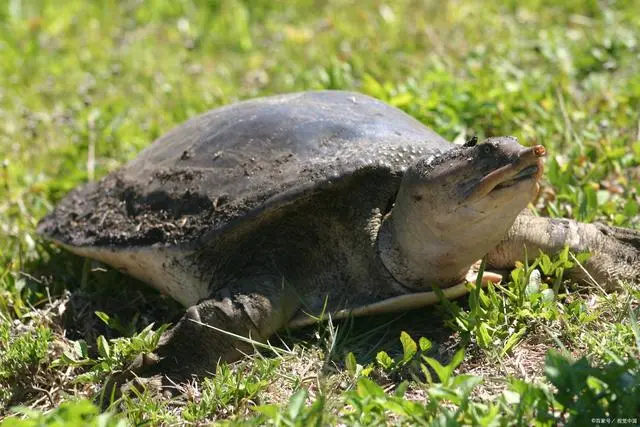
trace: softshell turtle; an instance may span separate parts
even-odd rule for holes
[[[144,373],[161,373],[180,378],[210,370],[218,360],[235,360],[252,347],[222,330],[263,342],[279,329],[314,322],[322,312],[338,317],[408,309],[435,301],[432,287],[440,286],[449,298],[465,292],[460,283],[482,256],[495,268],[509,268],[526,255],[559,251],[567,244],[572,251],[593,253],[585,267],[590,276],[604,285],[614,285],[618,279],[635,280],[640,274],[640,232],[564,219],[539,218],[524,210],[538,192],[544,148],[540,145],[524,149],[513,137],[493,137],[481,143],[452,144],[405,113],[378,100],[354,92],[324,91],[288,94],[246,101],[209,111],[182,124],[154,142],[135,159],[103,179],[75,189],[39,224],[39,232],[72,252],[101,261],[141,279],[188,307],[183,319],[162,337],[156,356],[140,358],[135,365]],[[574,269],[574,273],[584,279],[584,270]]]

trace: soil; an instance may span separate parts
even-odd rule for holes
[[[253,200],[236,200],[231,204],[227,193],[212,197],[201,192],[202,174],[180,171],[165,171],[154,174],[153,185],[143,186],[130,182],[119,173],[112,174],[97,182],[88,184],[72,191],[58,206],[55,210],[43,219],[38,228],[39,233],[71,246],[142,246],[156,244],[175,245],[196,240],[204,234],[219,228],[258,205],[271,191],[260,194]]]
[[[452,146],[435,133],[400,111],[364,95],[330,91],[285,95],[248,101],[217,109],[191,119],[157,140],[129,164],[99,181],[74,190],[40,223],[38,231],[46,237],[71,246],[94,246],[119,247],[193,244],[208,238],[236,220],[240,222],[263,211],[328,187],[334,182],[365,168],[381,168],[400,173],[419,158],[448,151]]]

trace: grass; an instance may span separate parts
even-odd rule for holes
[[[86,1],[6,0],[0,3],[0,386],[0,417],[5,425],[80,424],[106,425],[217,422],[286,425],[331,424],[374,424],[585,425],[601,419],[616,419],[638,424],[640,333],[638,329],[638,290],[628,286],[613,294],[558,283],[556,272],[572,259],[540,259],[541,281],[530,279],[534,266],[520,266],[502,287],[475,292],[470,299],[399,317],[321,325],[284,339],[292,351],[278,356],[257,354],[235,365],[219,365],[216,376],[183,386],[176,399],[167,399],[144,392],[124,398],[117,412],[101,413],[91,402],[107,374],[123,367],[136,354],[157,344],[158,326],[175,321],[180,311],[174,302],[101,265],[69,255],[34,235],[35,223],[71,188],[115,170],[158,136],[197,113],[241,99],[275,93],[326,88],[356,90],[378,97],[408,112],[452,141],[510,133],[528,144],[543,143],[549,151],[544,186],[536,205],[541,214],[640,227],[640,17],[634,0],[510,1],[318,1],[274,2],[261,0],[177,1]]]

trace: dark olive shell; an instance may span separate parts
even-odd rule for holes
[[[212,110],[185,122],[154,142],[135,159],[101,180],[73,190],[40,224],[39,231],[47,237],[72,246],[106,246],[115,247],[186,244],[209,238],[233,225],[257,216],[272,208],[285,208],[289,202],[317,193],[333,183],[364,169],[379,169],[389,174],[389,179],[397,179],[405,168],[421,156],[433,155],[451,149],[451,144],[407,114],[378,100],[360,94],[336,91],[297,93],[250,100]],[[360,191],[368,191],[365,185]]]

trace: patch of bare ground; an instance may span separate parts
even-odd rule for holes
[[[529,383],[537,383],[544,380],[544,363],[546,352],[555,346],[553,341],[543,336],[535,335],[529,335],[504,357],[494,357],[476,347],[469,352],[465,360],[457,370],[456,374],[466,374],[480,377],[484,380],[473,390],[473,396],[483,401],[490,401],[506,389],[506,378],[511,377],[517,378]]]

